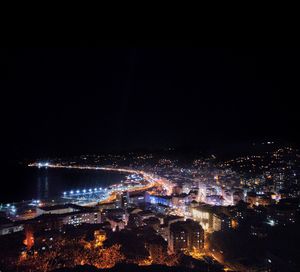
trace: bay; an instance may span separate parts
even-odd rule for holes
[[[126,174],[111,171],[95,170],[64,169],[44,168],[38,169],[40,168],[29,167],[22,165],[8,165],[2,172],[0,195],[0,203],[8,203],[34,199],[46,199],[60,197],[64,191],[89,189],[92,188],[106,187],[119,182],[124,179]]]

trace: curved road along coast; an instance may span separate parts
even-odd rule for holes
[[[91,166],[69,165],[54,164],[48,163],[32,163],[27,165],[30,167],[35,167],[42,168],[40,167],[49,168],[55,168],[70,169],[91,170],[113,171],[115,171],[125,173],[135,174],[142,175],[145,180],[149,182],[149,185],[143,187],[136,190],[146,190],[154,186],[157,184],[161,185],[167,192],[167,195],[171,195],[173,186],[172,182],[166,179],[157,176],[153,174],[147,173],[143,171],[139,170],[129,169],[125,168],[103,167]],[[112,201],[111,197],[108,198],[110,199],[104,200],[105,201]]]

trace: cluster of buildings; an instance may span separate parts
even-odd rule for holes
[[[36,236],[55,231],[62,232],[68,226],[74,227],[93,226],[94,233],[98,244],[103,244],[104,240],[109,239],[112,233],[127,233],[134,232],[143,242],[144,249],[149,252],[151,259],[160,263],[163,254],[183,253],[192,256],[199,256],[210,253],[206,245],[206,239],[215,232],[229,232],[233,229],[246,229],[250,235],[258,237],[267,237],[269,229],[275,226],[286,226],[295,223],[299,217],[299,202],[300,192],[298,180],[299,172],[299,158],[291,148],[283,148],[270,153],[241,157],[237,159],[214,164],[215,157],[205,160],[195,160],[190,167],[178,167],[177,162],[169,159],[161,159],[150,167],[149,161],[156,159],[151,155],[139,156],[137,162],[129,165],[146,173],[147,169],[151,169],[151,176],[161,177],[161,185],[156,178],[157,184],[146,189],[127,190],[128,184],[147,182],[134,173],[129,180],[115,191],[115,197],[110,201],[95,204],[90,207],[66,203],[61,205],[36,206],[35,217],[27,220],[11,221],[6,218],[4,214],[0,214],[0,237],[15,233],[26,233],[25,244],[29,250],[34,244]],[[113,156],[108,159],[115,160],[114,166],[119,166],[117,162],[127,160],[122,156]],[[81,160],[98,160],[105,159],[99,157],[91,158],[83,156]],[[167,186],[162,186],[168,182]]]
[[[5,214],[0,215],[0,236],[6,235],[18,232],[23,231],[24,227],[23,224],[21,224],[14,222],[10,220],[5,217]]]
[[[73,204],[56,205],[40,207],[36,207],[37,213],[35,218],[28,220],[13,222],[5,222],[5,224],[1,224],[1,235],[5,235],[17,232],[26,232],[30,229],[30,233],[44,233],[48,231],[59,231],[67,226],[71,226],[75,227],[88,224],[91,225],[99,226],[99,230],[105,230],[109,232],[117,232],[130,229],[145,228],[145,232],[149,232],[149,228],[155,230],[157,236],[163,238],[161,246],[164,247],[166,242],[168,246],[167,250],[171,253],[193,250],[202,250],[204,246],[204,233],[203,229],[199,223],[190,219],[185,220],[185,218],[180,216],[174,216],[158,212],[155,208],[156,205],[146,202],[149,197],[147,193],[135,195],[131,198],[128,193],[124,193],[120,198],[122,207],[118,207],[118,201],[110,204],[100,205],[93,207],[84,207]],[[143,194],[143,199],[140,198]]]

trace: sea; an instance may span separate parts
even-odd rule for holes
[[[19,165],[10,165],[1,171],[0,204],[13,203],[22,201],[57,198],[62,196],[65,191],[89,189],[92,188],[106,187],[124,180],[126,174],[112,171],[94,170],[65,169],[45,168],[41,168],[29,167],[25,165]]]

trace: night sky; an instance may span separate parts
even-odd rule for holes
[[[297,142],[300,138],[297,129],[299,125],[299,105],[296,94],[299,89],[299,74],[300,53],[295,49],[208,49],[172,44],[160,47],[158,42],[156,46],[131,47],[118,45],[95,48],[57,49],[26,48],[22,49],[1,49],[1,130],[4,153],[12,157],[33,156],[49,156],[64,154],[95,153],[106,151],[123,151],[141,148],[152,149],[171,147],[196,147],[221,143],[271,138]]]

